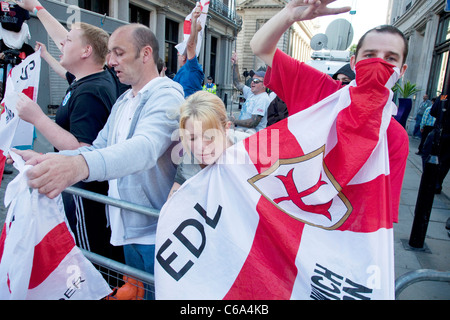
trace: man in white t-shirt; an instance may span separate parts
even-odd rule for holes
[[[256,132],[267,127],[267,110],[270,103],[270,99],[266,91],[264,84],[265,71],[258,71],[253,74],[250,87],[242,83],[240,79],[236,54],[232,54],[233,72],[233,80],[235,87],[243,92],[244,97],[246,100],[242,107],[239,119],[232,118],[230,119],[236,127],[236,129],[248,132]]]

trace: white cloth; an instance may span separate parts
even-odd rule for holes
[[[22,48],[23,44],[28,40],[31,38],[28,25],[25,23],[23,23],[20,32],[15,32],[4,29],[0,24],[0,40],[1,38],[7,47],[14,49],[18,49]]]

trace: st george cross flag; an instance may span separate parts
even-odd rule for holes
[[[198,20],[202,28],[200,32],[198,32],[197,44],[196,49],[196,55],[198,56],[200,52],[205,28],[208,10],[209,8],[210,0],[202,0],[197,2],[196,6],[200,6],[201,10],[201,14]],[[194,12],[195,8],[186,16],[184,23],[183,32],[184,36],[183,37],[183,41],[175,46],[179,53],[182,54],[185,52],[187,40],[189,39],[191,30],[191,23],[192,13]]]
[[[397,107],[392,103],[392,88],[399,76],[399,69],[379,59],[367,59],[357,64],[355,81],[317,104],[257,133],[227,149],[216,164],[207,167],[189,180],[170,198],[161,211],[157,230],[155,280],[156,299],[394,299],[393,221],[390,200],[389,166],[386,129]]]
[[[0,104],[0,150],[5,156],[11,147],[32,145],[33,139],[33,134],[34,126],[31,124],[20,119],[17,114],[16,108],[16,104],[19,98],[18,93],[25,93],[29,98],[36,102],[37,101],[41,64],[40,49],[38,51],[30,55],[18,65],[11,69],[7,76],[4,97]]]
[[[99,272],[83,255],[79,248],[75,246],[73,235],[69,231],[65,216],[61,195],[54,199],[50,199],[35,189],[30,192],[26,172],[31,166],[25,165],[21,157],[11,152],[14,163],[19,172],[15,179],[9,183],[5,193],[5,206],[9,207],[0,238],[0,300],[98,300],[108,295],[112,290]]]

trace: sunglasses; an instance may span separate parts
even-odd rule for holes
[[[258,79],[254,78],[256,79],[252,79],[252,82],[256,84],[263,82],[263,80]]]

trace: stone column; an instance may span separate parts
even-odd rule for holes
[[[157,9],[156,16],[157,21],[156,24],[156,28],[155,35],[158,41],[159,45],[159,55],[164,61],[165,51],[165,36],[166,20],[166,16],[169,9],[167,6],[165,7],[161,7]]]

